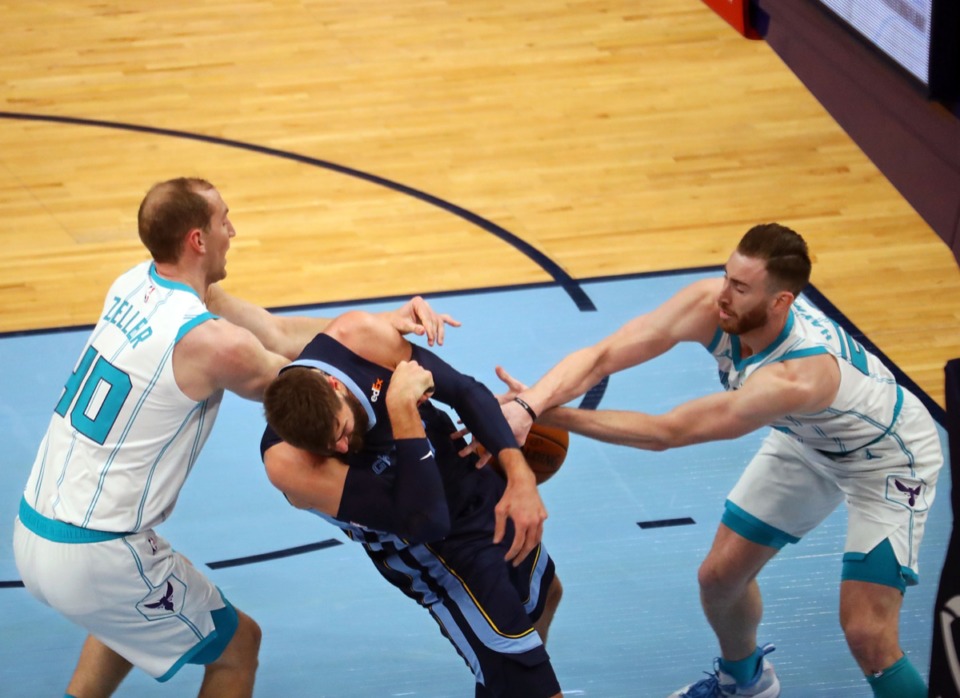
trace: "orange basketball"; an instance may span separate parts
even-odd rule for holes
[[[530,467],[535,474],[538,485],[546,481],[560,469],[567,455],[569,444],[569,432],[563,429],[539,425],[534,423],[521,450]],[[504,474],[497,460],[493,458],[490,463],[500,474]],[[480,447],[477,452],[481,454],[485,451]]]

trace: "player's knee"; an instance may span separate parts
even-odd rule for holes
[[[714,559],[708,556],[701,565],[698,571],[698,583],[702,594],[711,598],[720,598],[728,596],[735,592],[737,583],[723,566],[716,563]]]
[[[885,639],[888,634],[887,629],[876,619],[866,615],[841,614],[841,625],[850,651],[861,665],[874,666],[878,670],[886,666],[885,659],[888,655],[890,650]]]
[[[244,631],[247,636],[246,641],[253,660],[256,661],[259,651],[262,639],[262,630],[256,621],[249,617],[244,615],[243,617],[245,620],[243,624]]]

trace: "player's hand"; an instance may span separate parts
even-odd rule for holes
[[[468,457],[471,453],[475,453],[479,456],[475,467],[479,469],[485,466],[491,460],[492,456],[477,439],[472,439],[465,447],[458,451],[458,455],[463,458]],[[473,433],[465,426],[451,434],[450,438],[455,441],[465,438]],[[463,424],[462,420],[458,420],[458,424]]]
[[[415,361],[401,361],[394,370],[387,392],[386,399],[392,403],[401,402],[414,402],[418,406],[427,400],[434,393],[434,381],[432,373]]]
[[[528,412],[513,400],[516,396],[528,388],[527,386],[514,378],[502,367],[496,366],[496,374],[507,386],[507,391],[496,396],[506,420],[510,426],[517,441],[522,446],[525,442],[533,422]]]
[[[389,320],[392,326],[402,334],[414,334],[418,336],[426,336],[428,345],[443,345],[445,325],[458,327],[462,324],[447,314],[437,314],[421,296],[415,296],[401,307],[389,313]]]
[[[513,377],[501,366],[496,366],[495,371],[497,375],[506,386],[507,390],[503,393],[496,395],[498,402],[502,405],[512,401],[515,397],[529,387]]]
[[[499,457],[507,476],[507,487],[501,499],[495,507],[495,528],[493,542],[497,544],[504,539],[508,519],[512,520],[514,527],[514,537],[510,548],[505,556],[505,560],[517,567],[542,541],[543,524],[547,517],[547,512],[540,498],[536,483],[536,478],[517,449],[504,449]]]

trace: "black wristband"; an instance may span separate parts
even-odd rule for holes
[[[519,404],[529,415],[534,422],[536,421],[538,417],[536,413],[531,406],[519,397],[514,397],[513,401]]]

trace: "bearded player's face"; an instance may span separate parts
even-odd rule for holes
[[[763,260],[744,256],[735,251],[728,260],[723,286],[717,300],[720,328],[729,334],[740,335],[765,326],[769,319],[769,306],[772,299],[768,290],[768,277]]]

